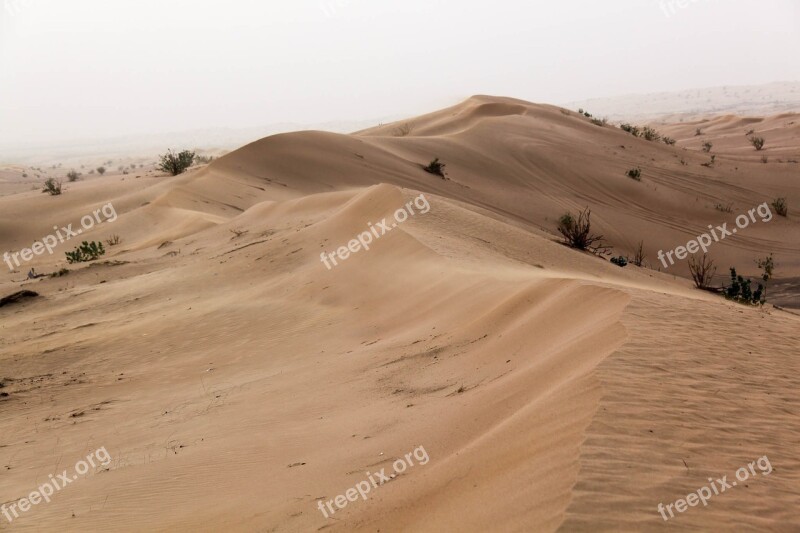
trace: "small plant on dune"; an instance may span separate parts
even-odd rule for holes
[[[184,172],[194,163],[195,153],[191,151],[186,150],[176,153],[168,149],[168,153],[160,156],[160,161],[157,168],[162,171],[171,174],[172,176],[176,176]]]
[[[701,165],[709,168],[713,167],[715,163],[716,155],[712,155],[710,161],[701,164]]]
[[[45,182],[42,189],[42,193],[48,193],[53,196],[62,194],[62,184],[61,180],[57,180],[53,178],[48,178]]]
[[[98,174],[99,174],[102,176],[106,172],[106,168],[102,166],[101,166],[96,169]]]
[[[607,250],[607,247],[602,245],[603,235],[592,235],[590,218],[591,212],[588,207],[574,217],[571,213],[567,213],[561,216],[558,223],[558,230],[564,239],[564,243],[573,248],[581,250],[587,250],[597,253]]]
[[[721,212],[728,213],[732,213],[733,209],[733,204],[731,203],[727,204],[717,203],[714,207],[716,208],[715,209]]]
[[[92,241],[92,242],[83,241],[79,247],[76,247],[74,251],[65,253],[68,262],[71,263],[89,262],[98,259],[100,256],[106,254],[102,243]]]
[[[703,132],[701,128],[697,128],[696,131],[695,136],[702,136],[703,134]]]
[[[213,156],[196,155],[195,159],[197,164],[208,164],[212,162],[214,158],[214,156]],[[132,165],[132,168],[135,168],[135,165]]]
[[[673,146],[676,144],[676,140],[670,137],[664,136],[662,139],[663,142],[668,145]]]
[[[765,284],[763,292],[763,297],[766,301],[766,286],[770,279],[772,278],[774,270],[774,262],[772,254],[771,254],[763,259],[756,260],[756,264],[758,268],[762,270],[762,275],[761,277]]]
[[[711,141],[705,141],[707,142],[703,143],[702,148],[703,152],[708,153],[710,152],[713,147],[713,143],[709,142]]]
[[[627,171],[626,175],[630,178],[631,178],[637,181],[641,181],[641,169],[639,168],[635,168]]]
[[[645,256],[643,248],[643,241],[640,241],[634,255],[632,262],[635,266],[640,267],[644,267]]]
[[[754,136],[749,139],[752,145],[755,147],[756,151],[761,151],[763,148],[765,144],[765,139],[762,137]]]
[[[716,271],[713,260],[708,259],[708,255],[704,253],[701,260],[697,260],[694,255],[689,257],[688,264],[691,276],[697,288],[705,290],[709,289],[711,281]]]
[[[429,165],[422,167],[427,172],[445,178],[445,164],[440,162],[439,158],[435,158]]]
[[[606,126],[608,122],[607,118],[600,119],[594,118],[591,119],[592,124],[599,126],[604,127]]]
[[[771,204],[775,210],[777,214],[784,217],[788,217],[788,206],[787,201],[785,197],[779,197],[774,200]]]
[[[74,170],[72,170],[66,174],[69,182],[73,182],[77,181],[80,177],[80,174]]]
[[[755,130],[753,129],[749,129],[745,134],[745,136],[749,136],[754,134],[755,132]]]
[[[117,245],[121,243],[121,239],[119,235],[115,234],[111,236],[105,241],[107,245],[111,247]]]
[[[612,263],[618,266],[623,268],[627,266],[628,264],[628,260],[627,258],[623,256],[618,256],[620,257],[612,257],[610,261]]]
[[[62,277],[69,274],[69,270],[65,268],[61,268],[58,272],[52,273],[48,276],[51,278]]]

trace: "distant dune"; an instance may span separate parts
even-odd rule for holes
[[[80,180],[53,198],[34,190],[0,197],[0,251],[17,251],[111,202],[117,215],[81,235],[80,240],[122,239],[95,263],[67,266],[62,259],[77,238],[0,277],[0,297],[31,289],[40,296],[0,308],[0,472],[0,502],[14,502],[101,445],[114,458],[108,467],[75,483],[12,523],[10,530],[131,531],[504,531],[799,530],[800,489],[800,315],[800,234],[797,210],[800,206],[800,115],[782,114],[761,118],[726,117],[654,126],[677,143],[650,142],[558,107],[499,97],[476,96],[452,108],[347,135],[316,131],[286,133],[259,140],[176,178],[144,173]],[[746,307],[693,287],[683,261],[664,272],[656,256],[779,196],[788,198],[789,216],[758,222],[710,248],[722,282],[730,266],[755,277],[755,260],[773,252],[777,266],[768,299],[789,309]],[[616,255],[630,255],[642,240],[650,268],[619,268],[604,258],[566,248],[554,234],[559,216],[585,208]],[[656,510],[766,455],[775,472],[759,476],[665,522]],[[318,510],[324,504],[422,445],[431,457],[328,517]],[[431,210],[416,213],[329,270],[321,260],[424,194]],[[41,274],[68,268],[66,276],[24,280],[31,265]],[[422,169],[437,157],[446,167],[445,179]],[[745,133],[766,138],[765,150],[757,152]],[[625,176],[631,168],[642,168],[641,182]]]

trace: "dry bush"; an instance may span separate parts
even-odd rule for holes
[[[709,260],[707,254],[704,253],[701,260],[698,261],[694,255],[690,256],[688,262],[689,269],[693,280],[698,289],[709,289],[711,281],[716,271],[713,260]]]
[[[570,213],[566,213],[559,219],[558,230],[567,245],[580,250],[589,250],[597,254],[608,249],[602,244],[603,236],[592,234],[590,218],[591,212],[588,207],[580,212],[576,218]]]
[[[639,267],[644,267],[645,256],[643,248],[643,241],[640,241],[636,250],[633,257],[632,262],[635,265]]]

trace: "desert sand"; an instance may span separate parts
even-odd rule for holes
[[[93,263],[67,266],[63,254],[77,243],[71,241],[14,272],[0,272],[0,297],[25,289],[41,296],[0,308],[0,462],[0,503],[11,504],[101,446],[114,459],[9,523],[0,516],[0,529],[12,531],[706,531],[799,531],[800,523],[800,233],[796,210],[800,205],[800,114],[756,118],[728,116],[653,126],[676,139],[676,146],[646,141],[559,107],[478,95],[450,109],[348,135],[310,131],[270,136],[175,178],[147,172],[70,182],[61,197],[14,190],[0,198],[0,251],[18,250],[110,202],[119,217],[80,236],[98,242],[118,234],[122,241]],[[757,223],[711,248],[721,282],[730,266],[755,277],[755,259],[774,253],[777,268],[767,299],[781,306],[747,307],[694,288],[683,262],[660,273],[656,251],[670,249],[778,195],[788,198],[790,216]],[[554,229],[561,214],[585,208],[616,254],[630,255],[642,240],[650,268],[622,267],[562,245]],[[765,455],[775,468],[665,522],[656,510]],[[413,467],[327,519],[317,507],[422,445],[431,461]],[[319,253],[333,251],[422,194],[430,201],[430,212],[417,214],[329,271]],[[64,277],[25,280],[29,265],[44,273],[70,268]],[[437,157],[446,164],[447,180],[426,172],[421,167]],[[767,139],[765,150],[756,153],[744,134],[751,128]],[[704,142],[713,142],[717,162],[708,168]],[[632,166],[642,168],[641,182],[624,175]],[[730,215],[714,209],[716,203],[733,204]]]

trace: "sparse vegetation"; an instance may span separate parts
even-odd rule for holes
[[[710,152],[713,147],[713,143],[709,141],[707,141],[703,143],[702,148],[703,152],[708,153]]]
[[[754,136],[749,139],[752,145],[755,147],[756,151],[761,151],[763,148],[765,144],[765,139],[762,137]]]
[[[704,253],[701,260],[699,260],[693,255],[689,257],[688,264],[691,276],[697,288],[705,290],[710,288],[711,281],[716,271],[713,260],[708,259],[708,255]]]
[[[427,172],[445,178],[445,164],[440,162],[439,158],[435,158],[428,166],[423,166],[423,169]]]
[[[176,176],[186,171],[192,164],[195,157],[195,153],[191,151],[185,150],[179,153],[175,153],[170,149],[167,154],[160,156],[160,161],[157,168],[162,171],[170,174]]]
[[[77,181],[80,177],[80,174],[74,170],[72,170],[66,174],[69,182],[73,182]]]
[[[57,180],[53,178],[48,178],[44,183],[42,190],[43,193],[48,193],[53,196],[62,194],[62,184],[61,180]]]
[[[784,217],[788,217],[788,206],[787,201],[785,197],[779,197],[774,200],[771,204],[777,214]]]
[[[716,210],[726,213],[732,213],[733,209],[733,204],[731,203],[725,205],[721,203],[718,203],[714,206]]]
[[[56,272],[52,273],[48,276],[51,278],[62,277],[69,274],[69,270],[65,268],[63,268]]]
[[[750,136],[754,134],[755,132],[755,130],[753,129],[749,129],[745,134],[745,136]]]
[[[83,241],[79,247],[76,247],[74,251],[65,253],[68,262],[71,263],[89,262],[98,259],[100,256],[106,254],[102,243],[92,241],[92,242]]]
[[[634,168],[629,170],[628,170],[626,174],[628,177],[633,179],[637,181],[641,181],[641,169],[639,168]]]
[[[397,137],[404,137],[410,134],[413,129],[413,124],[409,123],[404,123],[398,127],[393,130],[393,135]]]
[[[764,155],[761,157],[761,161],[763,164],[767,164],[768,162],[768,156]]]
[[[106,168],[102,166],[101,166],[96,169],[98,174],[99,174],[102,176],[106,172]]]
[[[112,235],[105,241],[108,246],[115,246],[121,243],[121,239],[119,235],[115,234],[113,235]]]
[[[571,213],[567,213],[561,216],[558,223],[558,230],[567,245],[580,250],[588,250],[597,253],[607,248],[602,245],[603,235],[596,235],[591,232],[591,222],[590,220],[591,212],[588,207],[580,212],[576,219]]]
[[[639,128],[628,123],[624,123],[619,126],[622,130],[627,132],[636,137],[638,137],[642,134]]]
[[[713,167],[715,163],[716,155],[712,155],[710,161],[701,164],[701,165],[709,168]]]
[[[591,119],[592,124],[599,126],[604,127],[606,126],[608,122],[607,118],[600,119],[594,118]]]
[[[668,145],[673,146],[676,144],[676,140],[670,137],[666,136],[665,135],[662,139],[663,142]]]
[[[695,136],[702,136],[703,134],[703,132],[701,128],[697,128],[696,131]]]
[[[195,160],[197,164],[208,164],[212,162],[214,158],[213,156],[196,155]],[[135,168],[135,164],[130,167]]]

